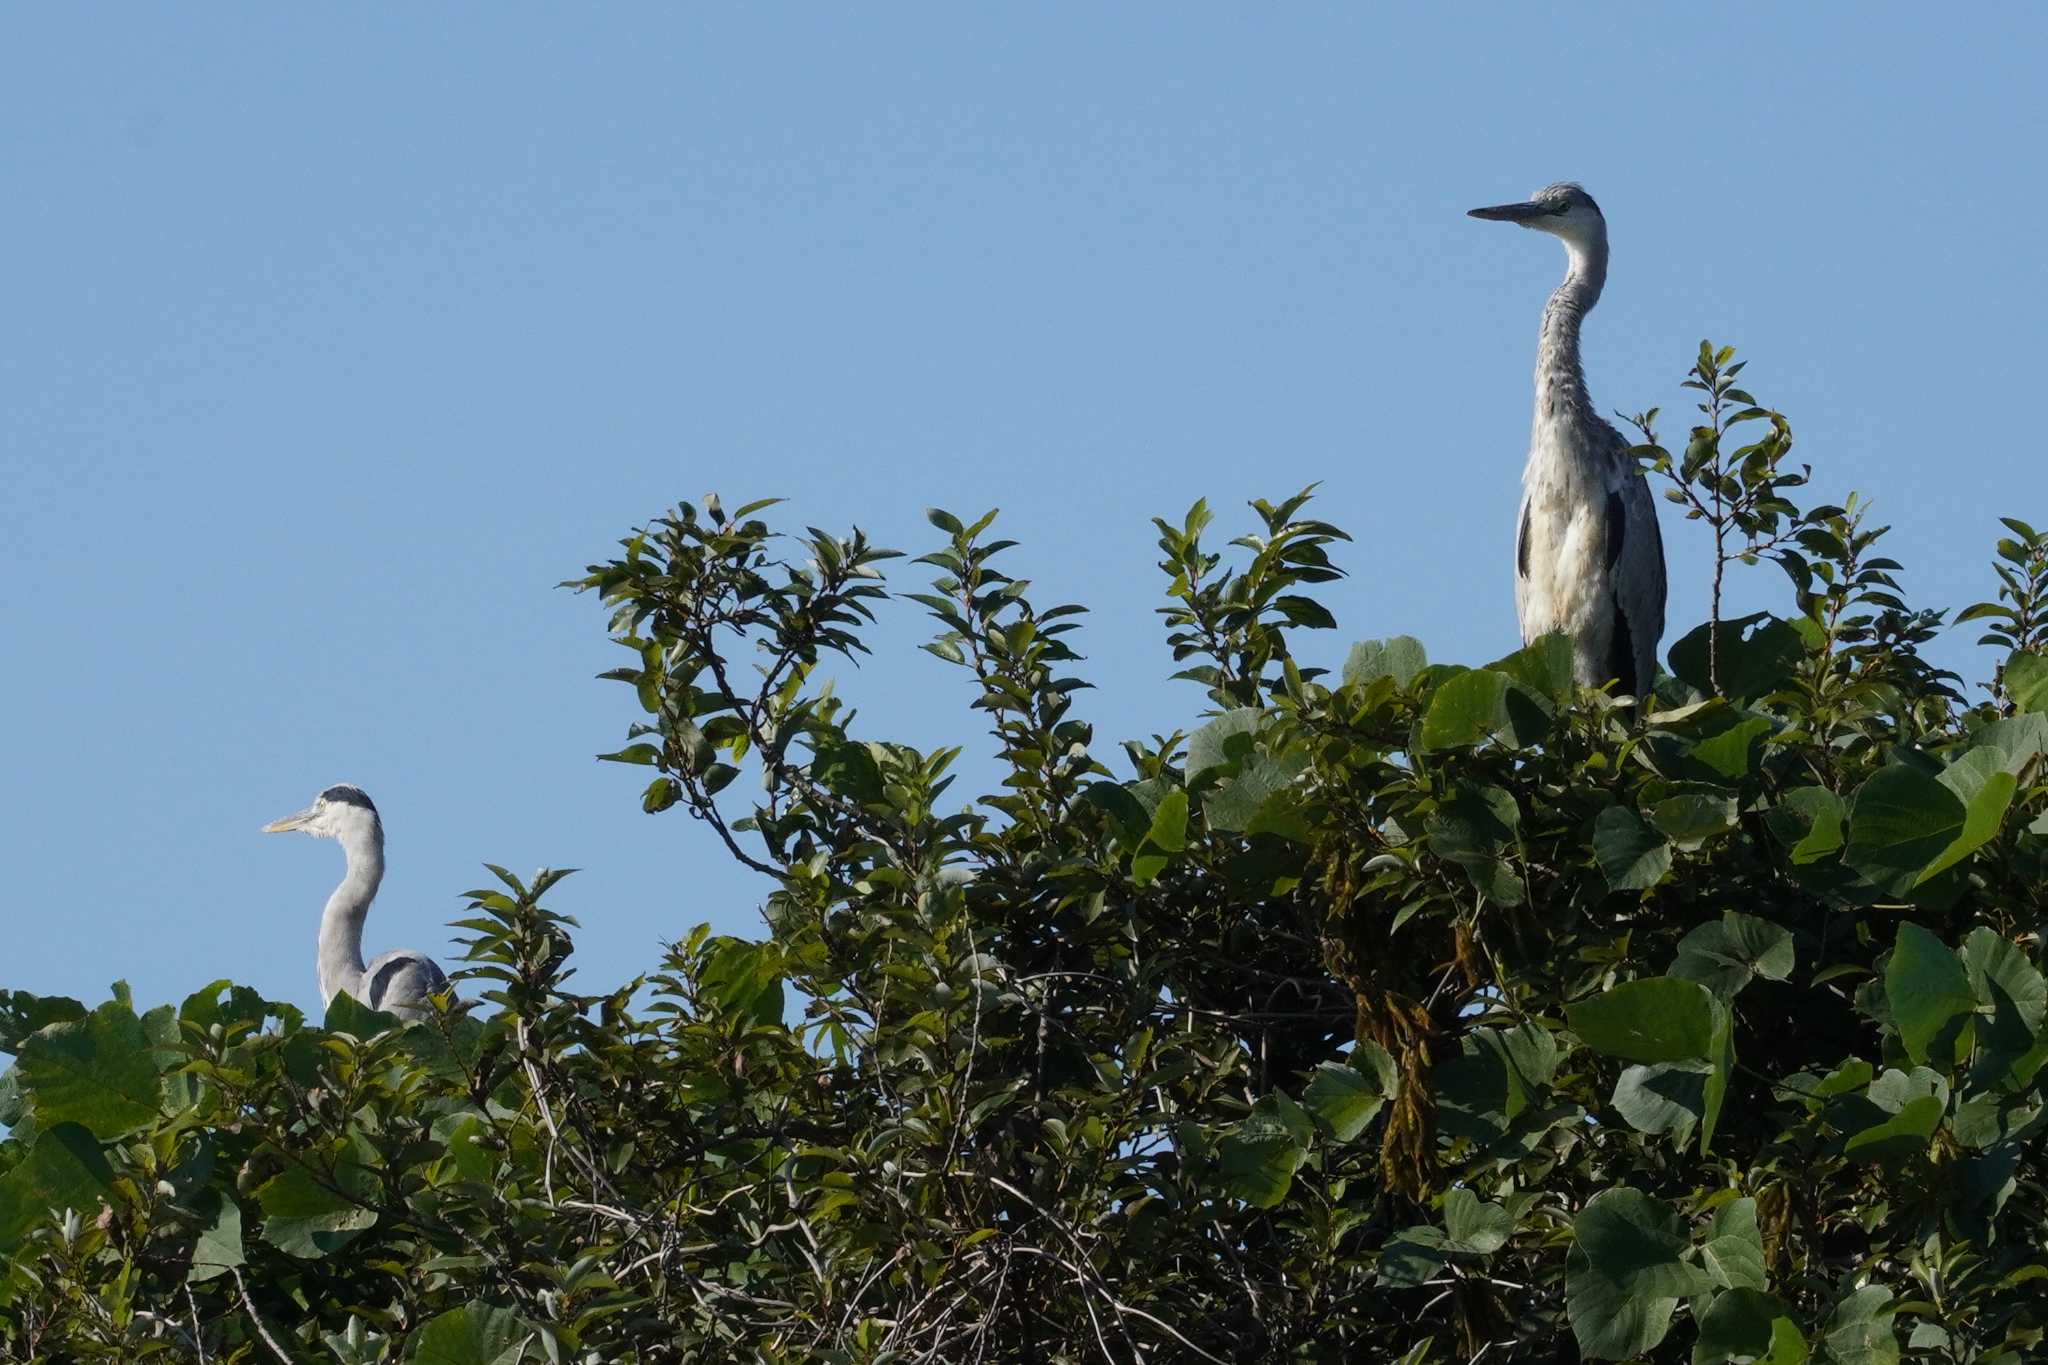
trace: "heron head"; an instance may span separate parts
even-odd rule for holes
[[[336,784],[322,791],[311,806],[297,813],[271,822],[262,828],[265,833],[300,832],[316,837],[335,838],[350,830],[377,826],[380,819],[371,800],[361,789],[349,784]]]
[[[1523,227],[1548,232],[1570,242],[1584,242],[1605,233],[1604,219],[1598,206],[1584,188],[1573,182],[1559,182],[1540,189],[1526,201],[1472,209],[1467,216],[1492,221],[1513,222]]]

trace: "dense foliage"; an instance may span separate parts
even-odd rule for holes
[[[223,981],[171,1008],[1,995],[0,1210],[0,1358],[18,1361],[1434,1361],[1592,1359],[2019,1362],[2048,1331],[2048,994],[2041,931],[2048,856],[2048,539],[2015,520],[1997,550],[1998,597],[1967,611],[2005,658],[1981,700],[1921,656],[1943,617],[1910,608],[1861,504],[1800,509],[1789,425],[1744,393],[1728,353],[1704,348],[1694,375],[1704,420],[1674,456],[1645,417],[1642,459],[1717,544],[1716,571],[1773,559],[1794,589],[1785,615],[1706,624],[1671,644],[1670,674],[1640,708],[1572,685],[1569,650],[1547,639],[1482,669],[1434,665],[1410,638],[1357,644],[1338,677],[1297,663],[1296,633],[1336,625],[1316,596],[1344,534],[1288,498],[1219,550],[1205,505],[1157,526],[1172,651],[1215,710],[1199,730],[1104,748],[1082,716],[1075,606],[1039,606],[991,523],[937,512],[925,592],[884,587],[885,552],[860,536],[772,530],[765,502],[727,512],[711,497],[660,518],[575,584],[603,600],[640,716],[614,761],[645,767],[644,809],[703,821],[735,858],[775,879],[759,941],[689,934],[645,980],[578,994],[569,921],[544,907],[557,873],[471,892],[461,1006],[406,1028],[340,997],[322,1022]],[[923,605],[1001,762],[999,790],[968,802],[950,789],[957,748],[925,753],[863,732],[820,663],[860,652],[873,608],[894,595]]]

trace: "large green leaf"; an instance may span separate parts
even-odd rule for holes
[[[1458,1186],[1447,1191],[1444,1198],[1444,1217],[1447,1240],[1452,1249],[1475,1254],[1490,1254],[1504,1246],[1514,1229],[1514,1220],[1504,1207],[1482,1200],[1468,1188]]]
[[[1713,1067],[1703,1059],[1648,1065],[1635,1065],[1625,1068],[1618,1079],[1610,1101],[1632,1127],[1646,1134],[1679,1133],[1681,1144],[1705,1111],[1705,1088]]]
[[[1789,678],[1804,650],[1801,638],[1792,625],[1761,612],[1720,622],[1718,634],[1719,675],[1722,695],[1739,700],[1765,695]],[[1672,673],[1702,693],[1712,694],[1710,625],[1702,624],[1671,645],[1668,658]]]
[[[1733,1038],[1734,1014],[1717,999],[1712,999],[1711,1012],[1713,1017],[1712,1038],[1709,1055],[1712,1068],[1708,1075],[1703,1095],[1704,1109],[1700,1133],[1700,1151],[1702,1156],[1709,1155],[1719,1118],[1735,1068],[1736,1056]]]
[[[1700,1319],[1697,1340],[1692,1356],[1693,1365],[1721,1365],[1725,1362],[1754,1361],[1761,1365],[1798,1365],[1808,1357],[1803,1336],[1784,1301],[1758,1288],[1740,1287],[1719,1292]]]
[[[1382,677],[1388,677],[1404,688],[1427,664],[1426,652],[1420,642],[1410,636],[1397,636],[1390,639],[1359,642],[1352,647],[1342,671],[1343,682],[1347,685],[1370,683]]]
[[[316,1259],[333,1253],[379,1220],[374,1204],[378,1185],[371,1168],[376,1156],[361,1134],[352,1134],[331,1161],[312,1168],[296,1162],[260,1186],[255,1193],[264,1215],[263,1234],[267,1241],[300,1259]]]
[[[1603,809],[1595,819],[1592,838],[1593,853],[1608,886],[1615,891],[1641,891],[1656,886],[1670,870],[1673,852],[1667,839],[1637,812],[1621,805]]]
[[[103,1139],[118,1137],[154,1121],[162,1111],[159,1071],[140,1020],[124,1001],[107,1001],[83,1019],[52,1024],[23,1041],[20,1052],[20,1083],[31,1099],[39,1122],[46,1126],[75,1121]]]
[[[1924,1152],[1944,1113],[1943,1101],[1933,1096],[1922,1096],[1906,1103],[1896,1114],[1849,1137],[1844,1144],[1843,1155],[1859,1159],[1891,1162]]]
[[[1204,814],[1211,829],[1234,832],[1247,830],[1273,797],[1290,789],[1309,763],[1306,754],[1292,754],[1280,757],[1264,754],[1255,754],[1246,760],[1236,776],[1204,799]]]
[[[1696,982],[1723,999],[1730,999],[1757,976],[1779,981],[1787,980],[1795,964],[1792,933],[1771,921],[1729,910],[1720,920],[1695,927],[1680,942],[1670,976]]]
[[[1999,1084],[2042,1043],[2044,1021],[2048,1021],[2048,982],[2014,943],[1990,928],[1979,926],[1966,937],[1960,955],[1978,1006],[1978,1037],[1987,1054],[1979,1061],[1983,1083]],[[2013,1076],[2022,1085],[2031,1077]]]
[[[1964,804],[1964,824],[1947,846],[1922,871],[1918,879],[1922,883],[1966,858],[1997,835],[2016,788],[2016,777],[2002,766],[2002,757],[1993,749],[1976,749],[1968,751],[1937,776]]]
[[[1948,786],[1914,766],[1896,761],[1874,774],[1858,789],[1852,807],[1843,860],[1884,892],[1903,897],[1921,882],[1922,876],[1963,833],[1968,812],[1964,804]]]
[[[525,1349],[539,1337],[537,1331],[511,1310],[478,1301],[436,1316],[423,1325],[414,1338],[407,1358],[411,1365],[511,1365],[522,1358],[535,1361],[546,1358],[539,1348]]]
[[[1683,1221],[1666,1204],[1626,1186],[1605,1190],[1590,1200],[1574,1222],[1575,1242],[1566,1261],[1567,1308],[1574,1334],[1585,1358],[1624,1359],[1648,1352],[1663,1340],[1678,1299],[1705,1291],[1713,1281],[1703,1272],[1681,1259],[1689,1244]]]
[[[33,1230],[67,1208],[88,1217],[95,1215],[114,1177],[94,1135],[77,1123],[63,1123],[38,1132],[27,1155],[0,1179],[0,1258],[11,1254]]]
[[[245,1264],[241,1209],[232,1197],[214,1192],[212,1196],[218,1203],[218,1209],[213,1218],[201,1231],[194,1248],[188,1278],[192,1283],[202,1282]]]
[[[1624,983],[1598,996],[1568,1005],[1567,1016],[1572,1029],[1586,1045],[1601,1053],[1646,1065],[1708,1057],[1715,1038],[1714,998],[1698,983],[1662,976]]]
[[[1167,865],[1172,855],[1185,850],[1189,803],[1186,791],[1178,788],[1165,793],[1154,810],[1151,823],[1138,852],[1132,856],[1131,880],[1139,886],[1149,885]]]
[[[1474,669],[1455,675],[1441,684],[1432,696],[1420,727],[1420,746],[1425,750],[1440,750],[1473,745],[1483,741],[1506,723],[1505,698],[1511,680],[1504,674],[1485,669]]]
[[[1370,1076],[1356,1066],[1326,1061],[1317,1067],[1303,1095],[1302,1105],[1338,1142],[1349,1142],[1365,1128],[1394,1092],[1396,1072],[1390,1055],[1376,1044],[1366,1040],[1354,1049],[1354,1060],[1364,1060],[1373,1068]]]
[[[1521,905],[1525,894],[1520,876],[1508,857],[1521,817],[1513,795],[1501,787],[1462,788],[1423,822],[1431,852],[1462,867],[1476,888],[1500,905]]]
[[[1717,1210],[1708,1238],[1700,1246],[1701,1267],[1722,1287],[1762,1289],[1767,1283],[1761,1236],[1754,1198],[1740,1198]]]
[[[1891,1290],[1873,1284],[1853,1291],[1837,1304],[1824,1338],[1828,1360],[1836,1365],[1895,1365],[1901,1356],[1891,1322],[1896,1309]]]
[[[1614,1280],[1631,1294],[1680,1297],[1696,1294],[1712,1286],[1710,1276],[1682,1259],[1690,1246],[1684,1222],[1663,1200],[1621,1185],[1593,1196],[1573,1224],[1575,1242],[1596,1270]]]
[[[1217,1144],[1224,1184],[1234,1196],[1258,1208],[1271,1208],[1285,1197],[1294,1173],[1305,1158],[1313,1130],[1307,1115],[1287,1097],[1276,1092],[1261,1099],[1250,1114]]]
[[[2048,712],[2048,656],[2034,653],[2016,652],[2007,659],[2003,670],[2002,681],[2015,709],[2022,714]]]
[[[1253,750],[1256,736],[1265,713],[1258,707],[1244,707],[1224,712],[1195,732],[1189,739],[1184,767],[1187,780],[1192,784],[1209,769],[1243,761]]]
[[[1575,1246],[1566,1254],[1566,1311],[1583,1359],[1627,1360],[1644,1354],[1663,1342],[1678,1301],[1676,1296],[1636,1295],[1594,1267],[1582,1249]]]
[[[17,1053],[24,1038],[53,1023],[83,1019],[88,1012],[79,1001],[66,997],[41,996],[19,990],[0,990],[0,1052]]]
[[[1511,655],[1487,666],[1490,670],[1505,673],[1533,693],[1557,702],[1569,701],[1575,688],[1574,647],[1568,635],[1560,631],[1553,631],[1542,636]]]
[[[1973,1009],[1976,1002],[1967,971],[1955,954],[1931,933],[1912,923],[1903,923],[1884,973],[1884,986],[1895,1025],[1909,1057],[1923,1063],[1929,1060],[1929,1049],[1953,1020]]]

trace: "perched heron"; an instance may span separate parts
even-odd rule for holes
[[[370,798],[356,786],[340,784],[326,788],[307,809],[264,826],[264,833],[296,832],[339,841],[346,857],[344,879],[328,899],[322,916],[318,942],[318,978],[323,1004],[330,1004],[337,993],[344,991],[362,1004],[408,1019],[424,1018],[430,1011],[427,997],[446,988],[447,976],[429,956],[410,949],[384,953],[365,965],[362,955],[362,926],[384,872],[384,839],[380,818]]]
[[[1578,184],[1560,183],[1542,188],[1526,202],[1472,209],[1470,216],[1548,232],[1564,243],[1569,269],[1544,310],[1536,362],[1534,417],[1515,547],[1517,614],[1524,643],[1560,630],[1573,642],[1575,675],[1585,685],[1600,686],[1614,679],[1619,693],[1639,695],[1650,690],[1665,614],[1667,586],[1663,550],[1654,499],[1625,438],[1596,412],[1588,395],[1580,355],[1580,323],[1601,295],[1608,267],[1607,224],[1594,200]]]

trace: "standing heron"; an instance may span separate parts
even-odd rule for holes
[[[1577,184],[1559,183],[1542,188],[1526,202],[1472,209],[1469,216],[1548,232],[1564,242],[1569,268],[1544,310],[1537,354],[1534,417],[1516,540],[1516,606],[1523,642],[1560,630],[1573,642],[1576,679],[1589,687],[1616,681],[1618,692],[1637,697],[1650,689],[1664,621],[1668,585],[1654,498],[1625,438],[1595,411],[1587,391],[1580,355],[1580,324],[1601,295],[1609,263],[1606,221],[1594,200]]]
[[[330,1004],[337,993],[345,992],[364,1005],[408,1019],[422,1019],[432,1012],[427,998],[447,987],[446,974],[429,956],[413,950],[388,951],[365,965],[362,955],[362,926],[384,872],[384,838],[379,815],[369,797],[355,785],[339,784],[324,789],[309,808],[264,826],[265,834],[296,831],[340,842],[346,858],[344,879],[328,899],[322,916],[318,941],[318,978],[323,1004]]]

